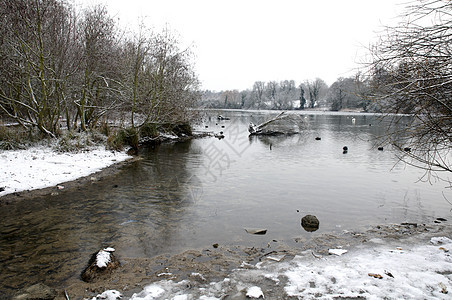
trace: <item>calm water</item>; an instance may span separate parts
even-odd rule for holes
[[[373,138],[384,133],[384,129],[373,115],[354,115],[356,122],[352,122],[352,114],[317,113],[300,115],[303,125],[302,134],[274,137],[248,137],[247,129],[249,122],[259,123],[276,114],[269,112],[251,112],[221,111],[232,120],[216,121],[217,112],[205,112],[203,123],[198,127],[225,133],[225,139],[206,138],[144,150],[139,154],[143,159],[127,166],[117,175],[73,192],[65,191],[57,196],[50,196],[2,208],[0,212],[0,292],[6,292],[41,281],[54,286],[64,286],[65,280],[79,276],[93,252],[105,246],[113,246],[122,257],[150,257],[163,253],[175,253],[187,248],[210,247],[213,243],[261,246],[274,239],[295,245],[294,238],[315,236],[327,232],[351,230],[378,224],[396,222],[430,222],[437,217],[449,217],[451,206],[443,199],[444,184],[431,184],[417,181],[423,175],[422,171],[397,162],[395,155],[388,147],[383,152],[376,149]],[[313,233],[306,233],[300,225],[300,218],[307,214],[316,215],[320,221],[320,229]],[[243,228],[263,228],[269,230],[265,236],[248,235]],[[342,146],[348,146],[348,153],[343,154]]]

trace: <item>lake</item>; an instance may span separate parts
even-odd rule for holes
[[[189,248],[211,247],[215,242],[221,245],[248,245],[263,246],[275,240],[297,247],[296,237],[310,238],[323,234],[370,227],[380,224],[408,222],[431,223],[437,217],[450,217],[451,205],[444,199],[445,183],[419,181],[425,172],[398,161],[396,152],[386,145],[383,151],[379,151],[375,138],[384,135],[385,128],[379,117],[369,114],[317,112],[294,112],[301,133],[287,136],[248,136],[248,123],[259,124],[275,116],[279,112],[263,111],[202,111],[202,120],[196,126],[198,130],[223,132],[225,139],[202,138],[180,143],[166,144],[141,150],[139,155],[142,159],[129,164],[116,175],[76,191],[64,191],[58,195],[43,197],[1,208],[0,246],[1,290],[7,292],[45,280],[46,284],[57,286],[70,278],[79,276],[91,254],[103,247],[114,246],[123,257],[151,257],[164,253],[176,253]],[[308,214],[315,215],[320,221],[320,228],[314,232],[307,232],[300,225],[301,218]],[[244,228],[256,228],[268,230],[265,235],[250,235]],[[219,113],[230,120],[216,120]],[[345,145],[348,149],[347,153],[342,153]]]

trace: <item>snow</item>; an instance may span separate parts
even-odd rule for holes
[[[113,164],[131,158],[125,153],[108,151],[102,146],[92,148],[86,151],[75,153],[70,152],[64,153],[57,152],[48,147],[35,147],[23,150],[0,151],[0,196],[21,191],[39,189],[58,185],[58,189],[63,189],[65,185],[60,185],[61,183],[74,180],[81,177],[87,176]]]
[[[379,240],[374,243],[356,246],[340,256],[328,255],[315,258],[310,251],[301,252],[292,259],[280,262],[268,260],[252,268],[240,268],[232,271],[228,278],[218,282],[202,283],[185,280],[178,282],[170,280],[162,280],[145,287],[143,291],[132,295],[132,300],[173,299],[222,299],[227,295],[241,299],[245,296],[249,298],[266,298],[271,299],[273,295],[303,299],[361,298],[366,299],[450,299],[452,291],[452,257],[449,252],[452,248],[452,240],[447,237],[435,237],[422,242],[388,241],[384,244]]]
[[[420,299],[446,299],[450,297],[442,293],[441,285],[445,285],[448,291],[451,291],[451,285],[452,257],[447,253],[434,246],[428,245],[421,245],[411,249],[407,249],[403,252],[395,251],[391,248],[381,247],[369,249],[338,258],[327,259],[307,264],[305,259],[300,257],[294,259],[293,266],[282,273],[290,280],[284,291],[290,296],[313,298],[317,293],[330,297],[363,297],[367,299],[399,298]],[[450,242],[444,246],[451,249],[452,243]],[[375,274],[381,277],[371,276]]]
[[[347,251],[348,253],[348,250],[342,249],[329,249],[329,254],[334,255],[341,256],[341,255],[346,253]]]
[[[161,296],[165,293],[165,288],[164,290],[161,286],[154,284],[152,285],[146,286],[143,291],[137,294],[133,294],[132,298],[130,299],[137,300],[151,300]]]
[[[100,268],[108,267],[107,266],[108,264],[111,260],[110,252],[102,250],[101,250],[97,253],[96,258],[96,265]]]
[[[247,289],[247,291],[246,296],[250,298],[264,298],[264,295],[261,288],[256,286],[253,286]]]
[[[434,245],[441,245],[445,243],[452,243],[452,240],[448,239],[450,238],[444,237],[434,237],[429,241]]]
[[[92,298],[92,300],[99,300],[103,299],[108,300],[116,300],[121,298],[122,296],[122,295],[119,291],[113,290],[108,290],[102,293],[103,294],[97,295],[98,296]]]

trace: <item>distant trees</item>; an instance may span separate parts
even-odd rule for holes
[[[387,34],[371,49],[372,59],[369,69],[369,84],[373,89],[373,100],[378,103],[382,111],[388,113],[409,113],[413,116],[405,126],[401,126],[401,116],[393,115],[390,129],[389,142],[402,150],[406,148],[412,150],[405,153],[405,158],[412,158],[411,163],[430,171],[443,171],[452,172],[450,152],[452,148],[452,19],[451,12],[452,2],[444,0],[434,0],[432,1],[420,1],[408,7],[406,13],[409,18],[404,19],[396,26],[387,28]]]
[[[321,79],[319,78],[314,79],[316,80],[310,81],[306,81],[305,84],[307,88],[308,92],[309,100],[310,102],[309,107],[312,108],[319,104],[319,101],[322,96],[324,96],[327,91],[328,87],[326,83]]]
[[[255,82],[251,90],[240,91],[223,91],[219,92],[205,91],[202,96],[202,100],[198,103],[201,107],[220,108],[253,109],[297,110],[321,108],[336,111],[344,109],[355,109],[367,111],[374,108],[370,103],[368,92],[369,88],[368,80],[364,80],[359,72],[355,77],[347,78],[340,78],[329,87],[322,79],[317,78],[311,81],[307,80],[297,85],[294,80],[273,81],[265,82],[259,81]],[[234,95],[240,93],[240,97]]]
[[[359,80],[359,76],[352,78],[340,78],[335,82],[331,86],[328,91],[326,98],[327,102],[331,105],[331,111],[339,111],[343,109],[353,109],[360,108],[367,111],[367,98],[364,94],[362,88],[365,84]]]
[[[298,109],[303,110],[305,107],[307,101],[306,100],[305,95],[305,91],[306,87],[302,84],[300,84],[299,87],[299,99],[300,101]]]
[[[285,110],[298,109],[304,109],[307,102],[305,95],[307,88],[303,83],[297,86],[294,80],[284,80],[279,82],[275,81],[264,82],[262,81],[256,81],[251,90],[237,91],[223,91],[219,92],[205,91],[202,96],[202,100],[198,104],[202,107],[218,108],[267,109]]]
[[[160,123],[186,121],[190,118],[191,113],[190,109],[198,99],[198,80],[193,71],[190,49],[179,50],[179,42],[172,33],[167,30],[157,33],[144,30],[134,38],[128,38],[120,31],[104,6],[100,5],[77,12],[68,2],[53,0],[5,0],[0,2],[0,114],[13,119],[25,127],[36,127],[47,136],[57,136],[63,119],[68,129],[77,127],[83,131],[98,126],[100,121],[104,122],[109,118],[124,115],[130,118],[132,126],[141,126],[146,122]],[[141,122],[137,123],[137,114],[140,115]]]

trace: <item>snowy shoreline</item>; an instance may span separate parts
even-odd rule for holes
[[[293,258],[283,253],[267,256],[255,265],[243,262],[240,267],[233,270],[224,279],[217,281],[206,280],[207,274],[193,270],[187,279],[177,280],[170,267],[162,275],[173,279],[158,280],[144,286],[141,291],[132,293],[119,290],[109,290],[88,299],[107,299],[111,300],[122,299],[142,300],[161,299],[187,300],[192,299],[212,300],[217,299],[282,299],[291,297],[298,299],[449,299],[452,291],[452,242],[451,238],[452,229],[450,225],[442,225],[420,226],[419,230],[400,232],[409,227],[398,225],[388,226],[386,231],[358,234],[365,236],[360,244],[345,246],[340,253],[332,250],[333,254],[318,253],[313,250],[299,251]],[[395,230],[400,233],[395,234],[390,231]]]
[[[0,197],[13,193],[31,190],[36,190],[56,186],[60,189],[65,188],[61,184],[66,182],[75,180],[82,177],[88,176],[114,164],[130,159],[132,157],[123,152],[117,152],[106,150],[104,146],[93,147],[86,150],[74,153],[72,152],[58,152],[47,146],[38,146],[23,150],[6,150],[0,152]]]

